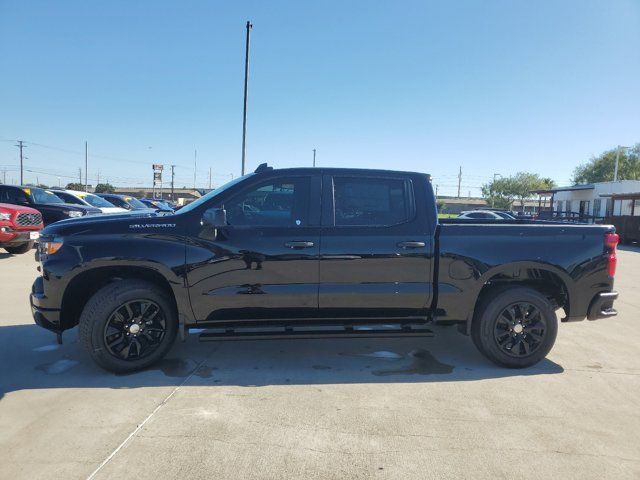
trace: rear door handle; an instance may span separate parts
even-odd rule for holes
[[[396,245],[401,248],[406,249],[424,248],[426,245],[426,243],[421,241],[405,241],[397,243],[399,244]]]
[[[284,246],[293,249],[297,249],[310,248],[314,246],[314,242],[308,241],[288,241],[290,242],[285,242]]]

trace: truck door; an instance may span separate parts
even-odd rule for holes
[[[320,315],[357,317],[422,316],[429,304],[432,290],[431,277],[432,245],[424,212],[428,200],[421,183],[401,174],[384,172],[380,174],[368,173],[324,175],[323,180],[323,207],[320,256],[320,286],[319,299]]]
[[[274,318],[297,318],[317,315],[318,305],[318,269],[320,218],[320,175],[306,175],[262,177],[224,200],[215,207],[223,207],[227,214],[227,227],[213,229],[197,222],[189,228],[186,265],[190,299],[197,321],[252,320]]]

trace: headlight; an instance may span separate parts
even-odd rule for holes
[[[83,216],[83,212],[77,211],[68,211],[66,212],[69,218],[75,218]]]
[[[52,241],[40,242],[39,246],[40,252],[49,255],[55,254],[58,250],[62,247],[63,243],[60,239],[55,239],[61,241]],[[80,212],[75,212],[78,213]]]
[[[11,216],[11,214],[9,213],[0,213],[0,220],[10,220]]]

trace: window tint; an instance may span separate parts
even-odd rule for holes
[[[262,184],[241,193],[225,203],[225,208],[227,212],[227,220],[230,225],[275,226],[308,226],[310,177],[297,177],[299,178],[282,179]]]
[[[410,218],[409,197],[405,181],[401,179],[349,177],[334,177],[335,226],[372,226],[393,225],[405,222]]]

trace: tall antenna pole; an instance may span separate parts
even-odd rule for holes
[[[212,169],[210,166],[209,171],[209,188],[211,191],[212,183]]]
[[[313,152],[313,167],[317,166],[316,165],[316,150],[314,147]]]
[[[460,198],[461,192],[461,188],[462,170],[460,165],[459,169],[458,182],[457,197]]]
[[[245,173],[246,145],[247,102],[248,96],[248,85],[249,63],[250,41],[250,32],[252,28],[251,22],[247,20],[246,27],[246,39],[245,62],[244,92],[243,121],[242,150],[242,155],[241,174],[244,175]]]
[[[88,143],[89,142],[85,141],[85,192],[88,192]]]

